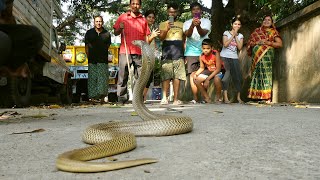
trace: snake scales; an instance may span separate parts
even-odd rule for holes
[[[63,171],[76,172],[97,172],[114,170],[124,168],[157,162],[157,160],[150,158],[125,161],[119,161],[106,163],[92,162],[88,162],[86,161],[97,159],[122,153],[134,149],[136,146],[136,140],[135,136],[163,136],[180,134],[192,131],[193,126],[192,119],[188,117],[160,115],[152,112],[144,105],[143,100],[142,93],[151,73],[150,69],[153,69],[155,61],[154,51],[145,41],[133,41],[133,43],[141,48],[142,52],[142,67],[141,74],[134,87],[133,98],[132,103],[134,108],[137,113],[144,121],[133,121],[113,122],[96,124],[91,126],[86,129],[82,137],[83,141],[86,143],[95,145],[84,148],[72,150],[64,153],[58,156],[56,163],[57,168]]]

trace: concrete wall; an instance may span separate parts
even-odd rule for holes
[[[277,50],[276,58],[274,64],[274,70],[273,99],[274,102],[301,102],[320,103],[320,27],[320,1],[317,1],[309,6],[279,22],[276,24],[283,41],[283,47]]]

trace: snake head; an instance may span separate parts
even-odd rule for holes
[[[140,40],[133,40],[132,43],[133,44],[140,47],[141,48],[142,48],[144,44],[148,44],[144,41]]]
[[[133,44],[141,48],[142,52],[143,55],[149,57],[149,59],[155,59],[155,52],[154,48],[151,47],[147,42],[140,40],[133,40],[132,43]]]

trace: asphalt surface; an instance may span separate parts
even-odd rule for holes
[[[112,157],[119,161],[142,158],[157,158],[159,162],[152,164],[108,172],[94,173],[70,173],[57,170],[55,166],[55,161],[58,155],[66,151],[87,146],[81,140],[81,134],[86,127],[96,123],[112,121],[141,120],[135,114],[131,104],[119,107],[111,105],[88,105],[63,107],[55,106],[32,107],[21,109],[0,109],[0,179],[104,179],[127,180],[142,180],[157,179],[162,180],[235,179],[320,179],[320,105],[312,105],[281,104],[269,105],[253,104],[249,105],[233,104],[203,104],[175,106],[171,105],[161,106],[157,103],[147,105],[151,110],[163,114],[169,113],[173,115],[186,115],[192,118],[195,126],[191,133],[173,136],[159,137],[137,137],[138,146],[135,150]],[[97,161],[109,161],[105,158]]]

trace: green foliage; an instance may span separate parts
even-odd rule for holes
[[[114,25],[116,20],[115,16],[111,15],[110,14],[111,18],[104,23],[104,28],[110,32],[113,32],[113,25]]]
[[[92,26],[92,17],[95,15],[101,14],[101,12],[108,12],[113,18],[106,20],[105,25],[106,29],[112,32],[113,30],[113,26],[118,15],[119,15],[125,12],[129,9],[129,0],[115,0],[111,1],[99,0],[61,0],[61,3],[68,4],[67,7],[68,11],[64,13],[66,17],[71,16],[75,16],[77,17],[76,21],[68,23],[68,25],[59,30],[59,33],[67,44],[73,44],[76,38],[76,34],[82,36],[87,29],[87,28]],[[156,12],[156,23],[158,24],[163,21],[167,20],[167,11],[166,4],[171,3],[175,3],[179,5],[179,10],[181,13],[179,17],[181,21],[185,21],[186,19],[190,18],[191,15],[189,11],[189,3],[193,1],[189,0],[165,0],[167,1],[159,0],[154,1],[150,0],[143,0],[142,3],[142,14],[146,11],[151,9]]]
[[[107,12],[113,17],[105,22],[106,29],[112,32],[113,28],[112,27],[118,15],[119,15],[125,12],[129,9],[129,0],[111,0],[107,1],[103,0],[57,0],[67,5],[67,12],[65,12],[65,17],[75,16],[77,20],[66,23],[67,25],[63,26],[58,29],[59,33],[65,40],[67,44],[73,44],[77,34],[78,35],[83,36],[84,32],[90,27],[92,26],[92,17],[103,12]],[[253,23],[257,24],[261,22],[261,18],[266,14],[272,13],[275,19],[279,20],[316,1],[317,0],[265,0],[243,1],[229,0],[228,4],[223,12],[224,14],[220,17],[224,19],[224,24],[220,24],[214,28],[223,28],[224,30],[230,19],[240,12],[241,8],[235,6],[236,2],[241,3],[245,19],[243,24],[248,24]],[[180,10],[179,20],[183,22],[191,17],[189,6],[189,4],[195,0],[142,0],[142,13],[150,9],[156,11],[156,25],[168,19],[166,5],[170,3],[175,3],[179,5],[179,12]],[[207,9],[206,17],[210,17],[211,10]],[[212,0],[213,5],[217,4],[217,1],[224,1],[222,0]],[[63,24],[62,21],[57,23]]]
[[[282,1],[276,0],[255,0],[255,1],[257,5],[258,9],[265,10],[269,10],[273,14],[275,19],[278,20],[282,19],[299,10],[317,1],[318,0],[280,0]]]

